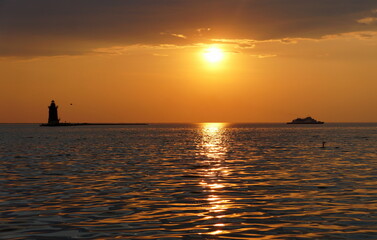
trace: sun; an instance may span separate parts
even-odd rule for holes
[[[223,50],[217,47],[213,46],[204,50],[203,57],[204,55],[205,60],[211,63],[215,63],[219,62],[224,59],[224,54]]]

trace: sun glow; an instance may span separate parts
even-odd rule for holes
[[[204,55],[205,60],[206,60],[211,63],[215,63],[219,62],[224,59],[224,54],[223,50],[217,47],[216,47],[213,46],[206,49],[205,50],[203,55]]]

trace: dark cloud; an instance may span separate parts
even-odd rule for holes
[[[357,20],[376,17],[377,0],[317,0],[313,1],[295,0],[0,0],[0,55],[7,56],[22,56],[80,54],[88,52],[95,48],[108,47],[118,45],[145,44],[175,44],[182,45],[208,41],[213,38],[222,39],[230,38],[264,40],[302,37],[311,38],[318,38],[325,35],[356,31],[372,31],[377,29],[376,23],[362,24]],[[207,29],[199,32],[198,29]]]

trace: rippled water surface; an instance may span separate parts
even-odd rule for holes
[[[331,124],[308,126],[276,124],[240,124],[236,125],[211,123],[207,124],[167,125],[153,124],[146,126],[88,126],[45,128],[34,125],[0,125],[0,217],[0,239],[222,239],[377,239],[377,124]],[[325,141],[325,148],[320,148]]]

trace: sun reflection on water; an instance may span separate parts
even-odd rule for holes
[[[199,173],[203,177],[199,184],[207,195],[206,201],[209,203],[202,215],[207,220],[211,222],[211,224],[206,226],[208,230],[207,234],[214,235],[219,235],[227,233],[223,228],[227,225],[222,219],[226,217],[226,212],[232,205],[232,201],[223,196],[225,189],[230,184],[226,182],[226,176],[230,175],[225,159],[228,150],[227,145],[228,139],[226,134],[225,123],[203,123],[201,127],[201,134],[202,138],[198,147],[202,156],[200,164],[204,166]]]
[[[225,143],[226,141],[226,137],[224,133],[224,127],[227,125],[224,123],[203,123],[201,130],[202,138],[201,144],[200,148],[202,149],[201,153],[209,158],[213,160],[219,160],[223,159],[225,154],[227,150]]]

